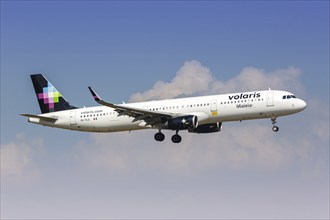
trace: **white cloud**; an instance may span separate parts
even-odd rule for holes
[[[77,146],[77,156],[82,164],[93,170],[104,170],[115,173],[148,172],[156,171],[173,175],[195,175],[201,172],[216,170],[220,171],[229,170],[253,170],[259,172],[280,170],[284,170],[292,166],[307,163],[312,166],[308,172],[316,173],[314,168],[319,170],[321,167],[309,163],[318,162],[322,164],[326,163],[326,157],[314,158],[316,149],[311,148],[316,144],[320,144],[317,141],[307,142],[305,138],[294,138],[282,133],[276,134],[271,131],[271,124],[267,125],[250,122],[244,122],[241,124],[227,124],[220,133],[207,134],[201,135],[188,133],[184,131],[180,133],[184,140],[178,145],[171,143],[170,138],[174,133],[166,130],[166,140],[162,143],[154,141],[153,137],[154,131],[137,131],[130,134],[126,133],[102,134],[93,134],[88,142]],[[289,125],[288,129],[281,130],[289,130],[294,127]],[[300,167],[300,172],[307,167]],[[308,140],[311,135],[307,135]],[[323,173],[323,170],[317,173]]]
[[[199,95],[226,93],[233,92],[258,90],[271,88],[274,89],[278,89],[289,90],[300,95],[302,94],[304,90],[299,80],[301,72],[298,68],[293,67],[289,67],[286,69],[281,69],[268,73],[264,70],[251,67],[246,67],[235,77],[226,81],[217,80],[208,68],[204,67],[200,62],[193,60],[184,63],[171,82],[158,81],[154,84],[153,88],[146,91],[133,94],[130,98],[130,102],[138,102],[142,101],[164,99],[169,98],[173,98],[181,96],[188,96],[194,94],[201,94]]]
[[[285,69],[280,69],[269,73],[262,69],[251,67],[246,67],[241,71],[239,75],[225,82],[216,80],[212,81],[210,87],[211,93],[223,93],[244,91],[259,90],[271,88],[276,89],[288,90],[295,93],[302,94],[304,90],[299,80],[301,72],[298,68],[292,67]]]
[[[6,181],[9,183],[13,183],[24,184],[33,182],[39,179],[39,171],[35,164],[36,155],[42,152],[43,146],[42,140],[38,139],[34,139],[32,140],[25,137],[24,134],[17,134],[15,141],[4,144],[1,144],[1,181]]]
[[[172,81],[168,83],[161,81],[156,82],[152,89],[146,91],[141,93],[135,93],[130,97],[130,101],[135,102],[149,100],[164,99],[177,97],[183,95],[191,95],[197,92],[201,92],[209,90],[209,84],[213,81],[212,75],[209,69],[203,66],[197,61],[193,61],[184,62],[184,64],[176,74]]]

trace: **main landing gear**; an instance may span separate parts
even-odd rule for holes
[[[178,136],[178,131],[176,131],[176,134],[172,136],[171,140],[172,140],[173,143],[180,143],[182,139],[182,138],[179,134]],[[158,141],[163,141],[165,139],[165,135],[160,131],[154,135],[155,140]]]
[[[172,136],[171,140],[172,140],[173,143],[180,143],[182,139],[180,135],[178,135],[178,131],[176,131],[176,134]]]
[[[163,141],[165,139],[165,135],[159,131],[159,132],[154,135],[155,140],[158,141]]]
[[[277,123],[276,118],[275,116],[275,118],[271,118],[272,123],[273,125],[272,130],[275,132],[279,131],[279,127],[275,125]]]

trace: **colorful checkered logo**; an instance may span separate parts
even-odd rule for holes
[[[54,108],[54,104],[59,102],[59,98],[63,96],[54,88],[52,84],[48,82],[47,87],[44,87],[43,89],[43,93],[38,93],[38,99],[43,99],[44,103],[44,104],[48,104],[49,109],[53,109]]]

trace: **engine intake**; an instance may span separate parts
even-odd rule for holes
[[[167,121],[166,126],[168,129],[175,130],[180,130],[193,129],[198,127],[198,120],[197,116],[193,115],[189,115],[187,116],[182,116],[170,119]]]
[[[189,128],[188,131],[192,133],[210,133],[217,132],[221,131],[222,125],[222,123],[220,122],[216,122],[218,123],[214,123],[199,125],[198,127],[194,128]]]

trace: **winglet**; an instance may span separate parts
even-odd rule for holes
[[[98,94],[90,87],[88,87],[93,97],[96,102],[100,102],[102,100]]]
[[[113,108],[114,108],[117,106],[115,105],[114,104],[103,101],[99,95],[90,87],[88,87],[95,101],[100,104],[103,105]]]

